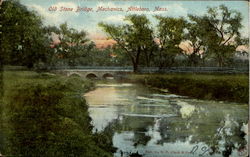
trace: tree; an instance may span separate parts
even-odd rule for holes
[[[13,1],[7,0],[2,3],[0,11],[1,24],[1,34],[0,38],[1,42],[0,45],[1,49],[1,53],[4,58],[4,64],[23,65],[32,68],[36,62],[41,61],[46,62],[46,50],[49,46],[46,36],[44,36],[42,28],[42,22],[40,16],[37,15],[36,12],[30,11],[24,6],[19,3],[20,2],[15,0]]]
[[[77,65],[76,59],[84,55],[84,52],[90,48],[90,47],[87,43],[89,40],[86,38],[87,34],[85,31],[79,31],[75,29],[71,28],[68,28],[67,22],[63,24],[61,24],[58,33],[59,43],[54,45],[55,46],[57,55],[61,57],[61,58],[68,59],[68,65],[74,66]],[[92,45],[92,43],[89,44]]]
[[[186,23],[184,19],[182,18],[175,18],[169,17],[155,16],[156,18],[159,22],[157,26],[158,30],[157,39],[158,37],[159,43],[159,48],[160,48],[157,60],[159,68],[167,67],[171,66],[174,62],[176,55],[177,54],[182,52],[181,48],[179,48],[179,45],[182,40],[183,40],[184,36],[184,30]]]
[[[241,20],[242,22],[242,17],[241,13],[233,10],[229,10],[225,5],[220,5],[219,7],[215,7],[213,8],[209,7],[206,14],[205,15],[201,17],[193,16],[192,19],[198,23],[200,23],[197,21],[202,21],[204,29],[204,30],[207,35],[203,37],[203,38],[206,43],[207,48],[207,52],[210,56],[215,58],[218,62],[218,66],[222,66],[226,65],[233,56],[236,49],[241,42],[242,40],[241,35],[239,31],[242,27]]]
[[[203,38],[206,34],[204,30],[203,32],[203,26],[201,22],[197,20],[195,22],[194,18],[195,19],[192,15],[189,15],[189,18],[191,22],[187,23],[186,27],[187,31],[186,35],[185,33],[185,39],[188,41],[184,41],[188,43],[188,47],[191,52],[186,53],[186,54],[188,58],[188,64],[192,66],[196,66],[200,63],[201,59],[204,59],[206,55],[204,52],[206,47],[204,46],[205,44]]]
[[[138,72],[138,67],[140,59],[141,54],[143,54],[146,56],[146,60],[148,65],[150,64],[150,60],[152,55],[154,42],[153,31],[150,27],[150,22],[145,15],[130,15],[125,17],[124,21],[129,21],[131,24],[122,25],[118,26],[110,24],[106,24],[101,22],[99,25],[111,38],[117,42],[117,45],[123,49],[129,57],[133,65],[133,68],[134,72]]]

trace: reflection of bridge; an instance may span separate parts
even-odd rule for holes
[[[121,70],[123,69],[64,69],[62,70],[57,70],[54,72],[59,73],[68,76],[72,76],[74,75],[79,76],[83,78],[99,79],[116,78],[121,78],[125,76],[127,74],[132,72],[132,70],[127,69]]]

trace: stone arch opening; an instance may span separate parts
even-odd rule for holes
[[[94,74],[94,73],[90,73],[86,75],[86,78],[91,79],[97,79],[98,78],[97,75]]]
[[[114,76],[113,75],[109,73],[105,73],[103,76],[104,79],[114,79]]]
[[[81,77],[81,75],[77,73],[73,73],[68,76],[70,77]]]

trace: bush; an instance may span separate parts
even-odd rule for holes
[[[182,74],[183,75],[177,74],[167,75],[138,75],[130,77],[131,79],[144,84],[159,88],[166,88],[169,92],[185,96],[189,96],[195,98],[204,99],[219,100],[237,102],[244,103],[248,103],[249,96],[248,77],[245,75],[205,75],[199,74],[201,75],[192,74],[194,75]]]

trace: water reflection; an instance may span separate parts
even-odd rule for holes
[[[118,157],[127,156],[131,153],[137,153],[147,157],[153,156],[156,157],[171,156],[178,157],[211,156],[226,157],[230,156],[237,157],[241,153],[237,150],[244,150],[247,144],[246,137],[246,125],[248,118],[248,106],[243,104],[238,104],[221,102],[205,101],[201,101],[178,96],[171,94],[162,94],[158,92],[139,85],[127,84],[102,84],[95,90],[86,94],[85,97],[90,106],[89,111],[92,118],[95,129],[100,131],[108,128],[113,135],[113,143],[118,149],[114,156]]]

